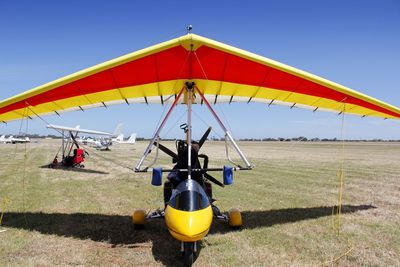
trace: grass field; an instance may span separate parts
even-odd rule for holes
[[[256,166],[255,170],[235,173],[234,185],[224,188],[213,187],[218,206],[225,212],[234,206],[242,211],[244,226],[240,231],[233,231],[223,222],[214,221],[210,234],[202,242],[195,266],[400,266],[400,143],[345,143],[345,185],[340,235],[333,228],[332,208],[338,202],[337,172],[340,165],[340,143],[242,142],[240,147]],[[0,145],[0,207],[5,210],[0,231],[0,266],[180,266],[181,258],[179,251],[180,244],[170,236],[162,220],[149,222],[144,230],[138,231],[132,228],[130,216],[135,209],[154,210],[163,206],[161,187],[151,187],[149,174],[135,174],[126,167],[133,167],[147,144],[141,141],[133,146],[114,146],[110,152],[92,152],[83,171],[42,168],[50,162],[58,149],[59,140],[41,140],[26,146],[27,155],[25,160],[25,145]],[[225,163],[224,143],[220,142],[207,142],[202,151],[210,156],[210,164],[219,166]],[[162,154],[159,164],[167,166],[170,160]],[[173,142],[166,142],[167,147],[173,148]],[[215,174],[220,180],[222,174]]]

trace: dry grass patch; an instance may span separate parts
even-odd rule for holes
[[[329,261],[352,249],[335,264],[342,266],[399,266],[400,244],[400,187],[398,183],[400,176],[400,143],[347,143],[345,151],[345,173],[346,180],[341,235],[337,236],[332,229],[332,206],[337,203],[337,172],[340,160],[340,143],[248,142],[242,142],[240,147],[256,166],[254,171],[235,173],[235,185],[225,188],[213,187],[219,208],[226,211],[232,207],[239,208],[243,213],[244,227],[239,231],[231,231],[223,222],[214,222],[210,233],[201,243],[200,255],[194,264],[198,266],[302,266],[330,265]],[[180,265],[179,243],[170,236],[162,221],[153,221],[142,231],[133,231],[130,219],[131,213],[136,209],[153,210],[163,206],[162,188],[150,186],[150,174],[136,174],[130,170],[142,154],[147,143],[141,141],[134,146],[113,146],[110,152],[91,151],[84,170],[55,170],[40,167],[50,163],[60,143],[55,140],[41,140],[27,145],[26,169],[24,166],[25,145],[0,145],[0,201],[7,197],[10,201],[3,219],[2,229],[8,230],[0,234],[0,265],[13,266],[174,266]],[[210,156],[211,167],[226,164],[223,142],[207,142],[202,151]],[[170,159],[162,154],[159,165],[170,165]],[[174,149],[173,142],[165,142],[167,146]],[[214,176],[222,180],[220,173]]]

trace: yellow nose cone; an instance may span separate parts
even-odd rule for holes
[[[210,228],[212,221],[213,214],[211,206],[201,210],[193,211],[184,211],[175,209],[168,205],[165,211],[165,220],[169,231],[173,237],[181,241],[188,242],[192,242],[197,241],[203,238],[208,232]]]

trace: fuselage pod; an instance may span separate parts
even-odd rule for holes
[[[192,179],[188,179],[181,182],[173,191],[170,199],[165,210],[165,220],[169,231],[174,238],[184,242],[193,242],[201,239],[206,236],[210,228],[212,222],[213,214],[210,202],[204,190],[199,183]]]

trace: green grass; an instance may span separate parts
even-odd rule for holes
[[[200,252],[194,265],[201,266],[361,266],[399,266],[400,244],[400,186],[398,182],[400,177],[400,143],[345,143],[345,188],[341,230],[339,237],[332,227],[332,207],[337,204],[337,172],[340,166],[341,152],[340,143],[244,142],[239,145],[256,168],[252,171],[235,172],[234,185],[225,188],[213,187],[213,193],[221,210],[226,211],[233,207],[242,210],[244,225],[240,231],[233,231],[223,222],[214,221],[210,234],[201,242]],[[130,217],[135,209],[154,210],[163,206],[162,188],[150,186],[150,174],[130,171],[144,150],[146,143],[140,142],[134,146],[114,146],[111,152],[91,152],[84,172],[40,168],[50,162],[58,148],[57,140],[42,140],[27,145],[27,158],[24,162],[25,145],[0,145],[0,201],[10,199],[0,229],[7,230],[0,233],[0,266],[51,266],[55,265],[116,266],[180,266],[179,243],[170,236],[162,220],[149,222],[143,231],[137,231],[132,228]],[[226,164],[223,142],[208,142],[202,149],[210,158],[210,164],[217,167]],[[169,166],[170,160],[161,153],[158,165]],[[334,263],[329,262],[348,252],[351,247],[351,251]],[[167,147],[173,148],[173,142],[166,142]],[[215,172],[215,177],[222,180],[221,174]]]

